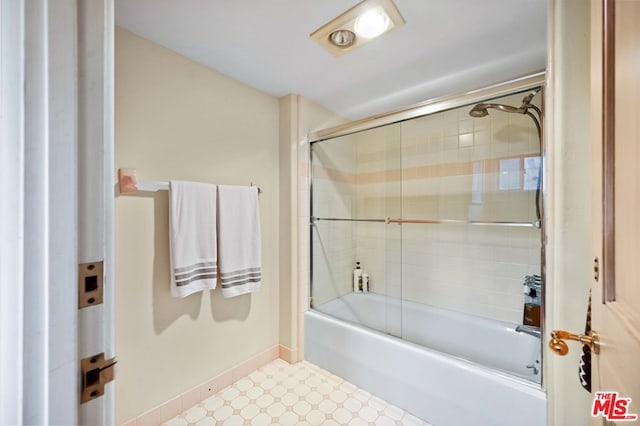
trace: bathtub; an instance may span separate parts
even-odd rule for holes
[[[401,317],[399,303],[376,294],[357,294],[353,293],[329,302],[305,313],[305,359],[400,407],[437,426],[488,425],[504,425],[541,426],[546,424],[546,395],[539,387],[539,377],[540,343],[537,337],[515,332],[513,325],[403,301]],[[401,333],[404,340],[392,335]],[[373,329],[390,331],[390,335]],[[526,365],[535,365],[538,373],[531,368]]]

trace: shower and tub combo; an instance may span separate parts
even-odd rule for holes
[[[310,310],[305,313],[305,358],[435,425],[544,425],[546,421],[546,395],[543,389],[541,330],[544,325],[544,246],[542,107],[543,73],[460,95],[435,99],[414,107],[311,134]],[[361,292],[353,281],[356,261],[369,278],[369,293]]]

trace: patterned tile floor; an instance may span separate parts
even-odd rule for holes
[[[291,364],[279,359],[268,364],[167,422],[162,426],[198,426],[221,425],[225,426],[248,425],[347,425],[351,426],[370,425],[429,425],[421,420],[326,371],[310,363],[304,361],[296,364]]]

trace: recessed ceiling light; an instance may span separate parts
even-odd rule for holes
[[[356,35],[351,31],[342,29],[332,32],[329,36],[329,41],[336,46],[340,48],[344,48],[349,47],[356,41]]]
[[[364,0],[335,18],[309,35],[322,46],[337,57],[360,46],[383,34],[403,25],[404,21],[399,11],[392,0]]]

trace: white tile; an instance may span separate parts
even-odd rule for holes
[[[246,406],[240,411],[240,415],[245,419],[249,420],[253,418],[259,414],[260,412],[260,407],[254,404],[251,404]]]
[[[333,413],[333,419],[339,423],[342,424],[346,424],[353,419],[353,413],[352,413],[344,408],[337,408]]]
[[[268,390],[276,386],[277,384],[275,380],[271,379],[267,379],[260,382],[260,387],[263,389]]]
[[[216,424],[216,420],[210,417],[206,417],[201,420],[195,423],[195,426],[215,426]]]
[[[223,406],[225,402],[224,399],[222,399],[220,395],[216,394],[216,395],[210,397],[204,400],[201,405],[208,411],[213,411]]]
[[[216,420],[220,421],[223,421],[230,417],[233,413],[234,409],[228,405],[226,405],[217,409],[213,412],[213,416]]]
[[[314,391],[310,391],[305,397],[306,400],[313,405],[321,404],[320,403],[324,400],[323,395],[318,392]]]
[[[345,408],[354,413],[357,413],[362,407],[362,402],[359,400],[355,398],[347,398],[349,399],[345,400],[343,404]]]
[[[359,417],[367,421],[368,422],[373,422],[378,416],[378,411],[374,408],[370,406],[363,406],[359,411]]]
[[[244,424],[244,420],[241,416],[237,415],[233,415],[225,420],[222,424],[224,425],[222,426],[240,426]]]
[[[299,417],[296,413],[292,412],[286,412],[286,413],[280,416],[278,420],[280,424],[285,425],[295,425],[299,423]]]
[[[190,423],[201,426],[212,425],[239,425],[243,424],[262,425],[278,424],[287,425],[358,425],[374,423],[384,425],[391,425],[398,421],[408,424],[423,424],[420,420],[334,375],[307,362],[292,365],[278,360],[265,365],[260,371],[251,374],[187,410],[182,414],[168,421],[164,426],[185,426]],[[288,389],[280,383],[275,386],[268,393],[261,386],[265,381],[272,380],[266,374],[274,375],[284,382],[290,380]],[[159,424],[159,419],[152,419],[154,413],[148,413],[148,420],[145,424]]]
[[[347,396],[345,393],[339,390],[335,390],[329,395],[330,399],[337,403],[342,403],[346,400]]]
[[[269,394],[265,394],[261,396],[256,400],[256,405],[261,408],[266,408],[270,406],[274,401],[274,397]]]
[[[304,416],[310,411],[312,407],[311,406],[308,402],[304,401],[298,401],[293,407],[293,411],[299,415]]]
[[[281,402],[287,406],[293,406],[299,399],[297,395],[293,393],[289,392],[281,398]]]
[[[257,370],[253,372],[247,377],[250,379],[255,383],[259,383],[267,379],[267,377],[264,373],[264,372],[260,370]]]
[[[233,399],[230,403],[231,407],[237,410],[239,410],[243,408],[247,405],[249,404],[249,397],[248,399],[245,395],[241,395]]]
[[[246,396],[250,398],[251,399],[256,399],[258,398],[265,393],[264,389],[258,386],[255,386],[246,391]],[[273,392],[273,389],[270,391]]]
[[[240,395],[240,391],[234,387],[229,387],[222,391],[221,396],[224,400],[228,401],[232,401]]]
[[[368,401],[371,397],[371,394],[368,392],[361,389],[359,389],[354,392],[354,397],[358,399],[363,402],[364,402]]]
[[[295,386],[294,391],[298,396],[303,397],[308,394],[311,390],[312,389],[308,386],[304,384],[297,384],[299,385]]]
[[[317,426],[323,424],[326,418],[325,414],[322,412],[318,410],[312,410],[307,414],[306,419],[309,423],[315,426]]]
[[[277,402],[273,404],[272,404],[266,409],[268,414],[273,417],[276,418],[280,416],[285,413],[287,409],[282,403],[278,402]]]
[[[177,418],[172,419],[163,425],[166,426],[188,426],[188,422],[183,418],[175,417]]]
[[[460,148],[469,147],[473,146],[474,142],[474,137],[473,133],[465,133],[459,135],[459,146]]]
[[[242,379],[235,383],[235,387],[239,390],[242,391],[246,391],[255,385],[254,384],[251,380],[246,379]]]
[[[376,426],[395,426],[397,422],[393,419],[389,417],[385,416],[381,416],[377,418],[375,422]]]
[[[390,418],[394,420],[401,420],[405,413],[403,410],[393,405],[388,405],[385,409],[384,414]]]
[[[261,413],[254,417],[251,421],[251,425],[254,426],[267,426],[272,425],[273,421],[272,417],[265,413]]]
[[[330,400],[326,399],[323,400],[323,401],[319,403],[319,409],[326,414],[329,414],[334,412],[337,408],[337,407],[336,403]]]
[[[188,410],[185,414],[185,419],[190,423],[194,423],[199,421],[207,416],[207,412],[204,408],[200,406],[196,406]]]

